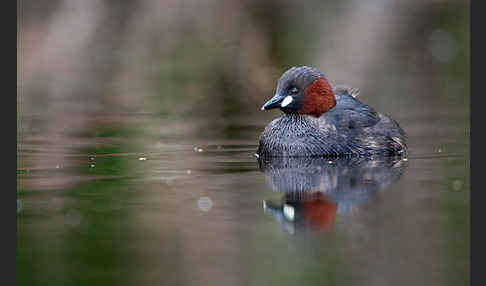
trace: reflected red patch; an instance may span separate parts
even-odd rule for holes
[[[313,81],[304,91],[304,96],[302,100],[301,107],[298,111],[299,114],[306,114],[318,117],[329,110],[336,105],[335,97],[332,89],[326,79],[320,77]]]
[[[316,227],[320,230],[325,231],[329,231],[333,225],[336,215],[337,208],[337,204],[327,200],[323,196],[315,199],[303,202],[303,207],[306,219],[312,226]]]

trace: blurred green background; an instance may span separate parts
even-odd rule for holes
[[[87,1],[51,0],[47,1],[17,0],[17,115],[18,137],[17,244],[19,285],[275,285],[315,284],[346,285],[463,285],[469,283],[469,1],[439,0],[300,1],[290,0],[205,1],[189,0],[146,1],[108,0]],[[276,222],[261,211],[261,200],[279,196],[266,185],[254,157],[260,132],[280,111],[260,112],[260,106],[274,94],[277,79],[289,67],[307,65],[320,69],[333,84],[360,88],[360,100],[395,118],[409,135],[410,167],[392,190],[339,222],[330,234],[290,238],[282,234]],[[197,203],[210,201],[209,211]]]

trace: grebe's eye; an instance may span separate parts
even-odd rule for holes
[[[298,88],[294,87],[290,90],[291,95],[292,94],[297,94],[299,92]]]

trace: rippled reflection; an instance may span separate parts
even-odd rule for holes
[[[275,191],[284,193],[280,201],[263,201],[263,207],[265,211],[274,215],[280,222],[283,228],[292,234],[298,231],[312,229],[326,232],[332,229],[336,216],[347,212],[372,199],[377,191],[383,190],[398,180],[406,167],[406,161],[402,158],[389,157],[376,159],[355,158],[332,160],[324,158],[275,158],[259,159],[260,170],[265,174],[266,182]]]

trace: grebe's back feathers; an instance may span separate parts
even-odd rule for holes
[[[339,85],[334,88],[334,93],[342,93],[340,94],[346,93],[353,97],[354,98],[358,97],[360,93],[360,89],[355,87],[343,86]]]
[[[336,106],[326,113],[322,114],[319,119],[334,124],[338,128],[347,128],[351,129],[356,128],[363,128],[372,126],[378,123],[380,116],[374,109],[362,103],[350,94],[348,89],[339,88],[335,90],[336,103],[337,102]]]

